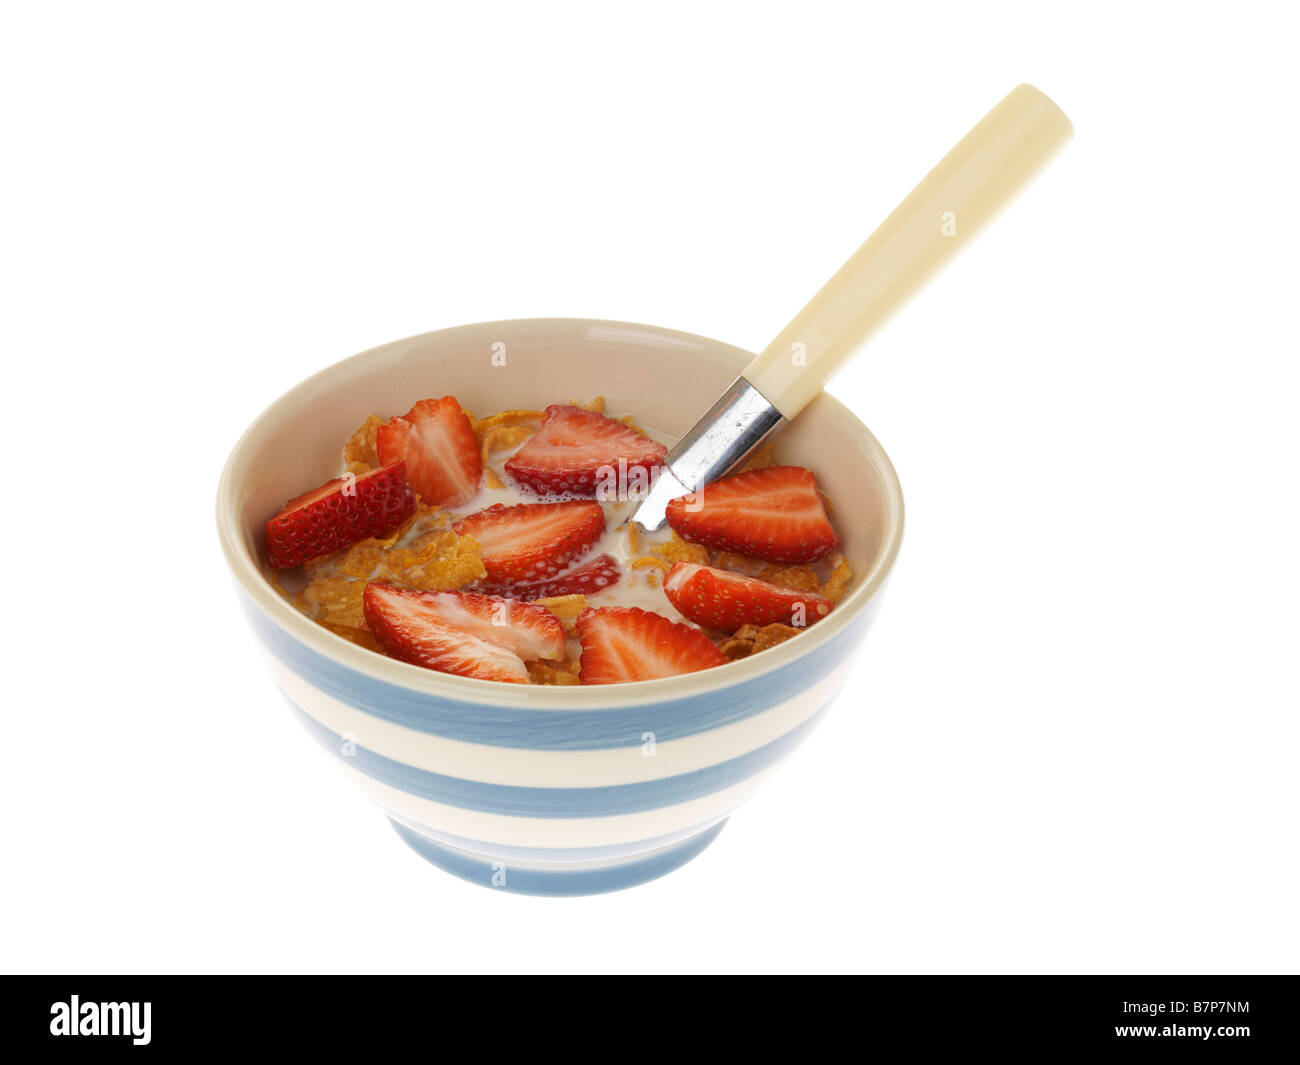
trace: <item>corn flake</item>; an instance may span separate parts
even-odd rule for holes
[[[736,472],[741,473],[768,468],[775,465],[774,452],[774,445],[771,441],[761,447],[746,459]]]
[[[630,415],[626,415],[615,420],[642,437],[650,438],[650,434],[638,423],[634,417]]]
[[[733,661],[771,648],[797,635],[804,630],[779,623],[773,623],[761,628],[752,624],[744,625],[730,636],[723,636],[716,641],[719,648],[728,659]]]
[[[377,430],[385,421],[377,415],[370,415],[346,443],[344,450],[344,459],[350,472],[357,474],[364,473],[381,465],[377,449]]]
[[[527,428],[527,426],[519,426],[521,422],[540,421],[544,413],[540,411],[521,409],[514,409],[497,413],[477,422],[472,422],[476,436],[482,441],[488,433],[498,428],[515,427]]]
[[[554,665],[537,661],[525,663],[532,683],[547,685],[568,686],[580,684],[580,678],[576,670],[565,668],[569,663]]]
[[[378,653],[384,653],[382,647],[372,633],[367,628],[356,628],[327,621],[323,621],[319,623],[328,630],[357,645]]]
[[[486,576],[486,570],[479,555],[478,543],[471,537],[462,536],[449,529],[425,535],[415,546],[389,549],[380,561],[377,578],[420,590],[433,591],[446,591],[458,589]]]
[[[753,648],[755,653],[771,648],[799,634],[804,630],[780,623],[772,623],[760,629],[754,639]]]
[[[830,557],[832,570],[826,581],[822,585],[818,593],[836,603],[841,600],[852,577],[851,567],[843,555],[836,553]]]
[[[674,532],[671,540],[651,546],[650,550],[652,554],[670,563],[680,561],[708,564],[710,560],[709,551],[701,545],[687,543]]]
[[[753,652],[754,646],[752,640],[739,639],[734,637],[727,637],[718,642],[719,649],[728,660],[733,661],[747,657]]]
[[[347,577],[322,572],[314,575],[300,594],[301,609],[311,618],[319,622],[359,629],[366,627],[363,605],[365,582]]]
[[[815,570],[808,565],[790,566],[768,565],[756,574],[758,578],[772,583],[806,592],[818,592],[821,582]]]
[[[542,606],[547,609],[560,619],[566,630],[572,627],[578,616],[587,606],[587,600],[584,594],[570,594],[561,596],[537,599],[532,601],[534,605]]]
[[[640,526],[634,521],[628,523],[624,526],[626,533],[628,545],[628,553],[629,557],[636,557],[640,556],[642,551],[641,544]]]
[[[718,551],[711,554],[711,565],[715,567],[729,570],[749,576],[754,576],[768,564],[763,562],[734,552]]]

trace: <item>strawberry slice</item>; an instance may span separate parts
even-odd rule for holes
[[[676,609],[684,616],[700,625],[730,633],[746,624],[762,626],[778,622],[798,628],[809,626],[829,614],[833,606],[832,601],[818,594],[778,585],[756,578],[700,564],[676,562],[663,582],[663,590]]]
[[[561,572],[567,564],[581,555],[603,534],[605,524],[603,511],[597,502],[566,501],[553,503],[496,504],[454,523],[452,527],[458,534],[472,536],[481,546],[481,556],[489,581],[501,583],[526,582],[547,580]]]
[[[289,501],[266,525],[268,558],[272,568],[294,567],[314,557],[345,548],[367,537],[384,535],[415,513],[415,499],[400,461],[356,477],[348,476],[334,479]]]
[[[449,396],[438,399],[427,399],[417,402],[406,415],[392,418],[377,430],[376,439],[379,458],[385,464],[400,460],[405,460],[407,476],[412,486],[426,504],[456,506],[469,501],[478,493],[481,474],[480,448],[468,417],[455,398]]]
[[[584,610],[578,617],[577,626],[581,640],[580,679],[582,684],[609,684],[654,679],[692,672],[725,664],[727,660],[716,646],[698,629],[672,621],[660,614],[632,607],[608,607]]]
[[[441,672],[482,679],[521,683],[530,681],[524,660],[561,658],[565,651],[565,637],[559,619],[545,608],[505,598],[466,593],[413,591],[375,582],[367,585],[364,595],[364,611],[367,625],[388,654],[401,660]]]
[[[562,494],[589,497],[612,490],[610,498],[625,498],[628,486],[649,489],[655,468],[662,465],[667,450],[664,446],[601,414],[568,405],[547,406],[540,428],[504,466],[516,481],[540,494]]]
[[[621,570],[616,560],[608,554],[602,554],[588,562],[548,580],[521,582],[479,582],[473,590],[485,594],[503,596],[528,601],[550,597],[577,594],[590,595],[609,588],[619,581]]]
[[[684,540],[772,562],[803,564],[819,559],[838,545],[838,538],[830,524],[812,472],[802,467],[775,466],[730,476],[705,486],[701,491],[668,502],[666,512],[668,523]]]

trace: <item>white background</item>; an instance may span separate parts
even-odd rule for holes
[[[1298,604],[1295,34],[1278,9],[1236,4],[1209,15],[1181,5],[790,5],[478,6],[474,5],[9,5],[0,25],[5,492],[3,967],[21,970],[778,970],[1132,972],[1294,971],[1297,967]],[[280,392],[326,364],[386,340],[463,322],[520,316],[593,316],[667,325],[759,349],[981,113],[1021,80],[1039,85],[1074,119],[1077,140],[1029,192],[840,376],[832,388],[874,429],[896,462],[909,504],[906,541],[880,617],[842,701],[806,746],[700,858],[662,881],[622,894],[571,901],[508,897],[455,881],[414,856],[303,734],[272,689],[223,569],[210,516],[219,467],[243,427]]]

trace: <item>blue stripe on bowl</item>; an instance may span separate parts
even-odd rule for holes
[[[494,706],[419,692],[364,675],[311,649],[274,623],[241,592],[241,600],[260,639],[277,659],[317,689],[362,712],[413,730],[456,740],[494,746],[542,750],[590,750],[642,745],[642,733],[651,726],[658,742],[681,738],[741,720],[800,695],[842,663],[865,635],[873,612],[870,608],[843,631],[812,652],[772,672],[696,696],[606,710],[550,710]]]
[[[486,860],[533,863],[590,863],[604,860],[611,863],[669,846],[701,833],[726,818],[712,819],[673,833],[613,844],[584,847],[560,847],[516,846],[467,838],[412,821],[409,817],[384,810],[390,820],[400,823],[412,832],[446,848],[466,852],[473,856],[490,856]]]
[[[399,836],[415,851],[434,865],[467,881],[511,893],[548,896],[567,896],[597,894],[635,886],[671,872],[699,854],[714,840],[726,823],[725,819],[710,828],[673,846],[642,858],[602,867],[573,870],[534,869],[487,861],[444,847],[420,835],[397,821],[391,821]]]
[[[680,804],[735,785],[776,763],[807,737],[826,712],[832,699],[806,720],[773,741],[730,760],[687,773],[649,781],[593,787],[546,787],[503,785],[453,777],[405,764],[348,741],[346,755],[344,737],[323,725],[286,697],[302,724],[318,743],[356,771],[409,795],[447,805],[483,813],[536,818],[583,818],[635,813]]]

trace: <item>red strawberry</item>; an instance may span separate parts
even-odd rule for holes
[[[810,625],[826,616],[833,607],[832,601],[818,594],[801,591],[737,573],[699,564],[678,562],[670,570],[663,584],[664,593],[680,613],[697,624],[731,633],[745,624],[763,626],[777,622],[800,628]]]
[[[266,525],[267,550],[271,568],[295,567],[312,558],[345,548],[367,537],[383,535],[399,525],[414,513],[416,502],[400,461],[356,477],[348,476],[334,479],[315,489],[291,500]]]
[[[611,587],[620,579],[621,571],[615,559],[607,554],[603,554],[582,565],[549,579],[525,582],[479,582],[474,591],[528,601],[549,597],[576,594],[590,595]]]
[[[505,468],[515,480],[541,494],[555,493],[594,497],[599,489],[604,493],[606,486],[624,496],[623,486],[649,488],[654,469],[662,464],[666,453],[664,446],[601,414],[573,406],[554,405],[547,407],[541,426],[505,464]]]
[[[671,500],[666,507],[667,522],[684,540],[772,562],[803,564],[820,558],[836,547],[839,541],[829,522],[813,473],[802,467],[778,466],[742,473],[713,482],[696,493]]]
[[[605,525],[603,511],[598,503],[583,501],[566,501],[554,503],[496,504],[454,523],[453,528],[458,534],[471,536],[479,542],[488,580],[495,582],[526,582],[546,580],[561,572],[568,563],[582,554],[602,535]]]
[[[725,664],[727,660],[716,646],[699,630],[687,625],[673,622],[660,614],[631,607],[608,607],[583,611],[578,617],[577,626],[581,641],[580,679],[582,684],[603,684],[647,680],[687,673]]]
[[[376,439],[380,462],[387,463],[404,460],[411,485],[426,504],[456,506],[469,501],[478,493],[481,474],[480,448],[468,417],[455,398],[449,397],[421,400],[405,415],[392,418],[378,429]]]
[[[565,652],[565,637],[559,619],[545,608],[503,598],[466,593],[413,591],[371,582],[364,591],[365,618],[372,633],[391,656],[413,664],[443,672],[481,679],[526,683],[530,680],[523,660],[560,658]]]

